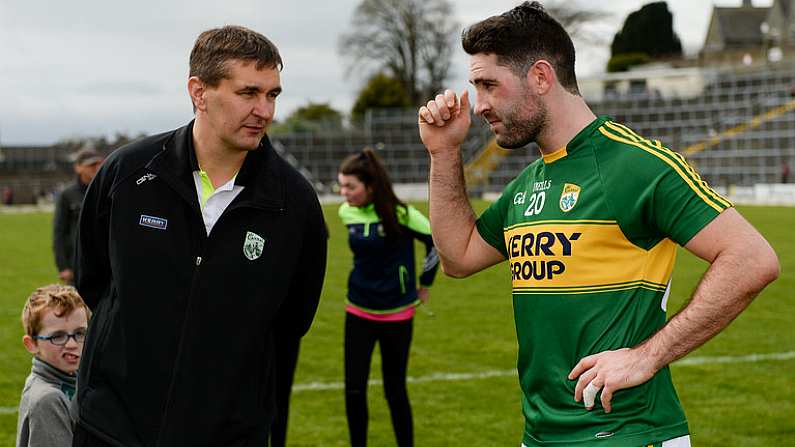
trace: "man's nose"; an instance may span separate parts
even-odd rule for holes
[[[487,102],[482,99],[480,94],[476,94],[474,110],[474,114],[481,116],[490,109]]]
[[[266,98],[262,98],[264,99],[259,100],[253,109],[252,113],[259,118],[270,121],[273,117],[275,106],[274,102],[271,101]]]

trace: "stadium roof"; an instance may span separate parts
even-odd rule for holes
[[[713,19],[718,21],[720,31],[723,42],[726,46],[754,46],[763,44],[763,35],[761,29],[761,24],[766,21],[771,8],[743,7],[715,7],[713,11]]]

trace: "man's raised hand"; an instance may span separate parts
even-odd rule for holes
[[[419,127],[421,139],[432,156],[450,151],[458,152],[460,146],[466,137],[470,124],[468,91],[464,90],[459,99],[453,91],[448,89],[444,93],[437,96],[419,109]]]

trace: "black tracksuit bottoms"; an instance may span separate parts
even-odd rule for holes
[[[367,442],[368,411],[367,404],[367,385],[372,355],[375,343],[379,342],[382,361],[382,372],[384,391],[390,411],[398,447],[413,447],[413,425],[410,404],[406,387],[406,374],[412,335],[413,319],[395,322],[381,322],[365,319],[346,312],[345,337],[345,387],[346,409],[351,447],[365,447]]]
[[[285,447],[288,423],[290,396],[300,348],[300,339],[295,340],[284,340],[277,342],[276,349],[277,368],[276,371],[276,412],[271,426],[268,447]]]

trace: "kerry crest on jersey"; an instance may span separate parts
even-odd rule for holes
[[[265,239],[260,236],[252,232],[248,231],[246,234],[245,242],[244,243],[243,252],[246,258],[253,261],[260,257],[263,251]]]
[[[560,209],[564,212],[568,212],[573,209],[576,204],[578,200],[581,189],[578,185],[566,183],[563,188],[563,190],[560,199]]]

